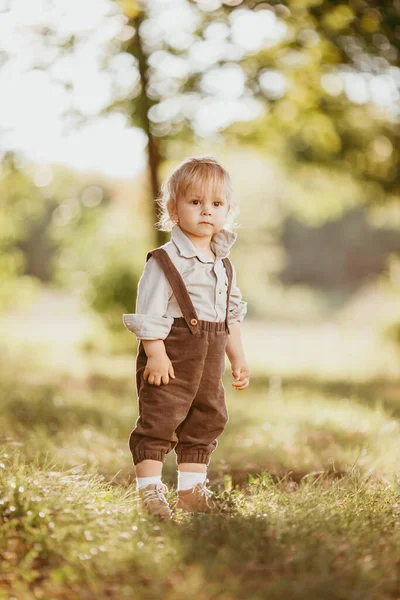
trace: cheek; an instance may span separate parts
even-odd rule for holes
[[[177,214],[181,215],[186,213],[187,211],[187,206],[184,204],[180,204],[178,205],[176,210]]]

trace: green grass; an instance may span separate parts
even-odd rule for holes
[[[361,384],[303,379],[255,377],[246,392],[233,393],[228,369],[224,380],[231,419],[213,456],[208,473],[211,488],[225,500],[224,515],[174,515],[173,522],[158,522],[140,511],[127,439],[137,417],[133,377],[93,376],[81,381],[68,376],[47,381],[3,364],[1,370],[2,419],[0,445],[0,596],[1,600],[93,598],[186,599],[189,595],[199,600],[252,598],[335,599],[387,599],[400,596],[400,499],[397,479],[400,450],[400,386],[394,382],[372,381]],[[163,479],[170,489],[167,495],[173,503],[176,485],[175,454],[167,456]]]

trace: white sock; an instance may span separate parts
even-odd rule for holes
[[[161,475],[157,476],[152,476],[148,477],[136,478],[137,486],[138,489],[140,489],[147,486],[147,485],[157,483],[161,483]]]
[[[206,479],[208,473],[192,472],[186,472],[178,470],[178,490],[185,490],[193,488],[197,483],[203,483]]]

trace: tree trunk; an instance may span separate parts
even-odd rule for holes
[[[148,68],[147,57],[143,49],[139,32],[140,26],[144,19],[144,14],[141,10],[137,16],[131,19],[129,23],[135,30],[135,34],[132,38],[127,50],[137,59],[140,76],[141,86],[141,91],[140,96],[136,99],[135,104],[132,108],[138,118],[141,127],[146,133],[148,140],[147,150],[148,160],[148,167],[150,178],[150,184],[152,207],[152,222],[154,223],[159,217],[156,199],[159,193],[160,186],[159,179],[159,169],[162,159],[159,147],[159,140],[153,136],[149,119],[148,114],[151,107],[151,102],[147,95],[147,89],[148,85],[147,72]],[[156,242],[157,246],[164,244],[168,239],[167,232],[156,230]]]

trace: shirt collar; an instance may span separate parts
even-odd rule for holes
[[[181,255],[186,258],[197,257],[202,262],[207,263],[214,262],[207,257],[202,251],[196,248],[188,237],[178,225],[175,225],[172,230],[171,238],[177,247]],[[228,256],[230,252],[230,249],[235,242],[237,237],[237,233],[222,229],[213,235],[210,242],[211,249],[216,255],[216,260],[224,258]]]

